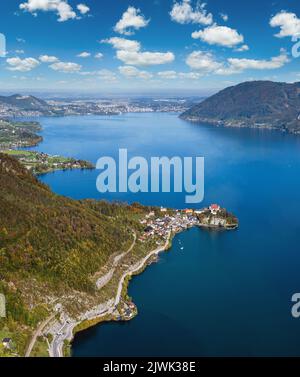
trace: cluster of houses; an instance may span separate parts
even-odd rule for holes
[[[122,301],[121,304],[117,310],[117,314],[116,319],[125,321],[130,320],[137,314],[137,309],[136,305],[132,302]]]
[[[205,212],[209,211],[213,215],[217,215],[220,210],[220,206],[216,204],[212,204],[209,208],[205,208],[200,210],[187,209],[170,211],[163,207],[160,209],[162,216],[160,217],[155,217],[155,213],[151,212],[143,219],[139,222],[145,226],[143,234],[140,236],[139,240],[143,242],[147,240],[150,237],[156,236],[160,237],[165,240],[166,240],[170,232],[177,233],[195,225],[199,225],[199,221],[198,216]]]
[[[45,153],[41,152],[26,152],[23,154],[18,154],[14,155],[27,169],[33,171],[42,172],[51,170],[64,169],[72,169],[91,168],[94,166],[86,161],[71,159],[73,158],[63,158],[59,156],[51,156]]]

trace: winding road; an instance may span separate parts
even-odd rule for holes
[[[32,338],[27,348],[25,353],[25,357],[30,357],[30,355],[37,339],[37,337],[41,335],[42,333],[42,331],[45,327],[55,316],[55,314],[54,314],[48,318],[40,324],[34,333]]]
[[[131,267],[122,275],[118,285],[117,293],[115,298],[110,304],[107,308],[96,314],[93,318],[88,319],[100,318],[114,312],[116,305],[118,305],[121,299],[123,285],[125,280],[127,276],[130,276],[141,269],[152,255],[156,255],[158,254],[167,248],[171,237],[171,233],[169,233],[166,241],[164,245],[160,246],[153,250],[146,256],[141,260]],[[63,348],[65,340],[71,340],[73,336],[73,328],[79,323],[74,320],[72,321],[66,321],[62,326],[59,331],[55,334],[53,340],[50,345],[49,349],[49,353],[50,357],[63,357]],[[133,243],[128,250],[126,254],[133,249],[136,241],[136,237],[134,234],[134,239]]]

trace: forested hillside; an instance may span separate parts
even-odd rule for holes
[[[0,291],[6,295],[7,303],[7,318],[0,321],[0,328],[9,325],[10,330],[21,324],[35,327],[38,321],[47,315],[46,296],[52,297],[69,291],[85,293],[92,295],[96,285],[92,283],[91,276],[102,267],[114,253],[118,253],[132,242],[132,230],[138,230],[140,226],[137,217],[147,209],[138,205],[130,206],[91,200],[81,201],[76,201],[54,194],[48,187],[41,183],[16,160],[9,156],[0,153]]]

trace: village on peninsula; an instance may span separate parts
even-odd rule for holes
[[[155,240],[158,247],[157,252],[152,253],[146,261],[142,269],[154,262],[158,261],[160,251],[167,250],[171,245],[171,238],[176,234],[196,226],[214,230],[232,230],[237,229],[239,224],[237,217],[230,213],[224,208],[217,204],[212,204],[208,207],[197,210],[191,209],[175,210],[162,207],[160,209],[161,215],[157,217],[157,212],[151,211],[139,222],[144,226],[144,230],[137,239],[141,242],[148,242],[151,238]],[[131,320],[137,313],[137,308],[130,298],[126,294],[126,299],[120,300],[119,305],[115,306],[114,319],[126,321]],[[136,273],[141,272],[136,269]]]
[[[238,228],[238,219],[233,214],[229,213],[226,209],[222,208],[217,204],[211,204],[209,207],[198,210],[191,209],[177,210],[171,210],[161,207],[160,211],[164,215],[157,218],[155,218],[155,212],[150,212],[141,222],[145,227],[144,232],[139,239],[140,241],[144,241],[148,238],[157,235],[166,239],[169,233],[177,233],[192,227],[196,226],[214,229],[227,229],[229,230]]]

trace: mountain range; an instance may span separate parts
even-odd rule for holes
[[[262,128],[277,129],[296,134],[300,134],[300,82],[292,83],[284,83],[268,81],[253,81],[249,82],[245,82],[235,86],[229,87],[206,99],[202,102],[194,106],[182,114],[180,118],[195,122],[212,124],[218,126],[233,127],[243,127]]]

